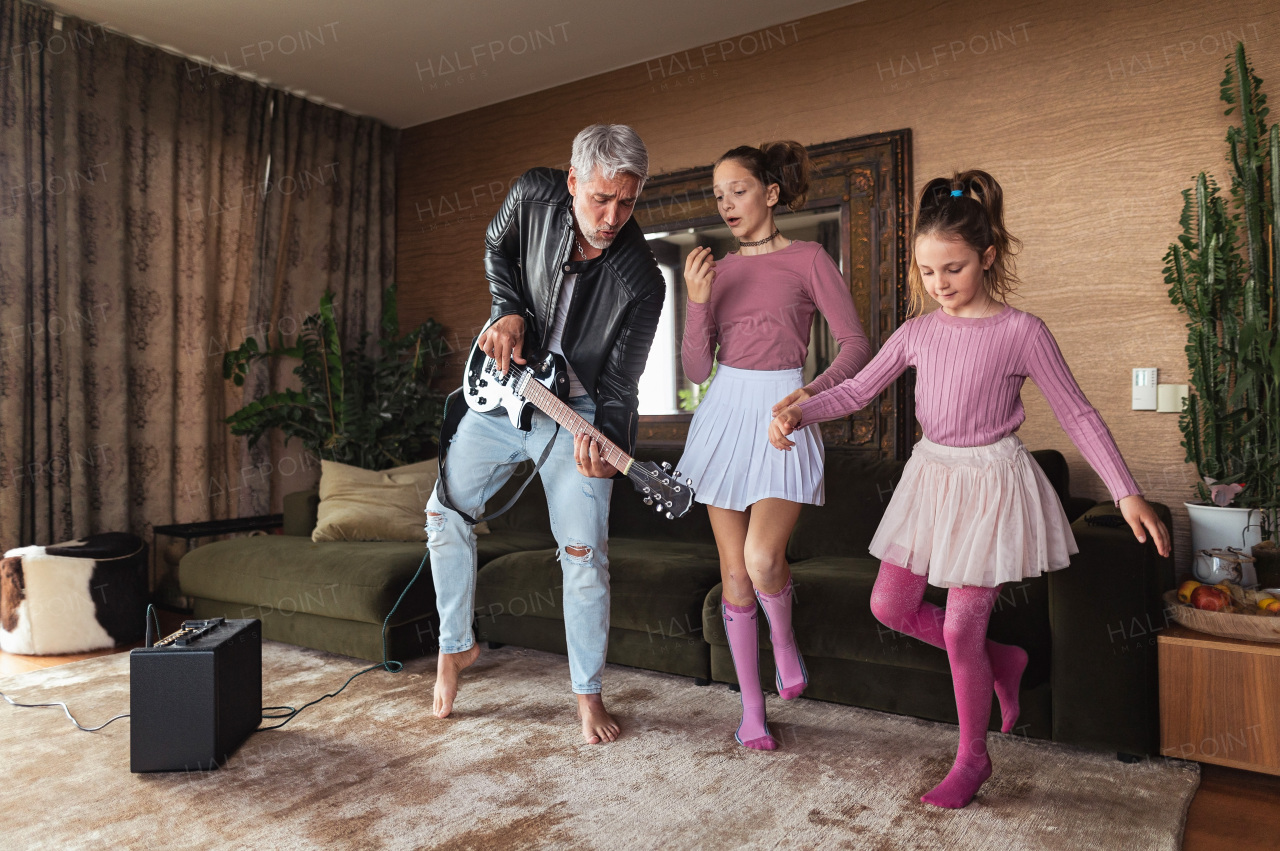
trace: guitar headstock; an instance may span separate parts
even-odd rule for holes
[[[694,490],[690,479],[679,480],[680,472],[671,470],[671,465],[665,462],[661,465],[648,461],[642,462],[637,460],[633,462],[627,475],[644,498],[646,505],[654,506],[656,511],[669,519],[673,519],[684,516],[689,510],[693,502]]]

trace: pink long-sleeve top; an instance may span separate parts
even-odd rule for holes
[[[1019,391],[1029,376],[1041,389],[1064,430],[1105,483],[1115,501],[1142,492],[1128,470],[1107,426],[1080,389],[1044,321],[1006,305],[1000,313],[982,318],[953,317],[940,310],[908,321],[890,337],[870,363],[853,378],[800,404],[804,424],[834,419],[865,406],[909,367],[916,367],[916,415],[928,440],[947,446],[964,447],[988,445],[1016,431],[1026,418]]]
[[[753,370],[780,370],[804,366],[807,355],[814,309],[823,313],[841,349],[827,369],[807,386],[814,394],[853,376],[871,359],[871,349],[847,286],[836,265],[818,243],[794,240],[788,247],[764,255],[742,256],[730,253],[718,262],[710,300],[705,303],[688,302],[682,348],[683,371],[692,382],[701,383],[710,375],[719,343],[718,361],[730,367]]]

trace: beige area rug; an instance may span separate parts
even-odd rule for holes
[[[610,665],[604,686],[625,733],[615,744],[582,745],[563,656],[511,648],[485,652],[465,676],[454,718],[442,721],[429,716],[434,659],[417,660],[397,675],[377,670],[356,680],[342,695],[312,707],[280,731],[255,733],[220,771],[131,775],[127,718],[94,735],[75,730],[58,709],[19,709],[0,702],[0,833],[5,848],[598,848],[1111,849],[1177,849],[1199,772],[1194,764],[1160,760],[1125,766],[1114,757],[1011,736],[992,736],[995,775],[968,809],[947,812],[921,804],[917,798],[946,774],[955,745],[955,727],[804,699],[786,704],[771,695],[768,712],[784,747],[772,753],[747,752],[732,740],[739,699],[723,685],[699,687],[684,678]],[[128,657],[121,654],[0,679],[0,689],[19,702],[66,701],[88,727],[129,708]],[[268,642],[263,650],[266,703],[299,705],[341,685],[361,664],[349,659]]]

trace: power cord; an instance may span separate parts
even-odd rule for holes
[[[71,713],[66,703],[62,702],[31,704],[18,703],[0,691],[0,697],[13,706],[27,708],[60,707],[76,727],[87,732],[97,732],[117,720],[129,717],[129,713],[117,715],[101,725],[94,727],[86,727],[80,724]]]
[[[70,711],[66,703],[62,702],[32,704],[18,703],[0,691],[0,697],[13,706],[24,708],[42,708],[61,707],[66,715],[78,729],[88,732],[97,732],[117,720],[130,717],[129,712],[117,715],[101,725],[94,727],[86,727],[80,724]],[[152,623],[155,623],[156,634],[159,634],[159,622],[153,605],[147,604],[145,642],[148,647],[152,645]]]
[[[264,731],[280,729],[307,708],[339,694],[357,677],[374,670],[383,669],[391,673],[397,673],[403,670],[403,663],[388,659],[387,648],[387,631],[390,620],[409,591],[421,574],[429,557],[429,552],[424,557],[417,570],[384,620],[382,634],[383,661],[362,670],[351,676],[342,687],[334,692],[326,694],[297,708],[289,706],[270,706],[262,708],[262,718],[269,720],[284,719],[278,724],[258,728],[254,731]],[[15,707],[34,708],[61,707],[66,715],[78,729],[88,732],[100,731],[115,721],[130,717],[129,713],[118,714],[97,727],[85,727],[78,722],[64,702],[29,704],[16,702],[0,691],[0,697]],[[159,621],[153,605],[148,604],[146,616],[145,646],[150,647],[153,643],[152,625],[155,624],[155,637],[160,633]],[[271,710],[282,710],[277,714],[267,714]]]

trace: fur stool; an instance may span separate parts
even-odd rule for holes
[[[8,550],[0,564],[0,650],[21,655],[55,655],[84,652],[138,641],[144,635],[147,598],[147,547],[139,537],[126,533],[105,533],[49,547],[32,546]]]

